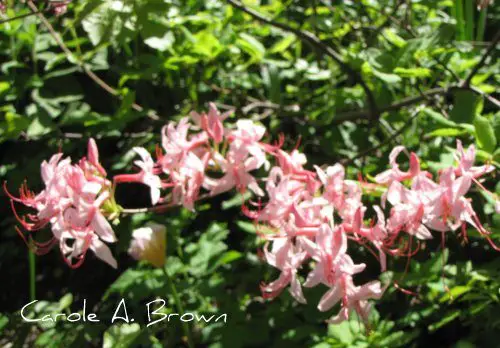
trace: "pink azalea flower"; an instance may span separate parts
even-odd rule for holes
[[[471,187],[472,181],[472,175],[468,171],[463,177],[455,178],[454,169],[450,167],[446,170],[442,171],[440,177],[440,182],[441,194],[435,201],[432,207],[432,217],[429,222],[429,226],[434,229],[440,231],[445,231],[456,230],[466,222],[470,224],[480,231],[484,230],[477,217],[469,200],[464,197]]]
[[[305,183],[308,190],[312,193],[319,189],[320,183],[316,179],[316,175],[314,172],[304,169],[303,165],[307,163],[307,160],[305,156],[297,150],[293,150],[290,154],[280,149],[277,149],[274,154],[278,161],[280,167],[285,175],[289,175],[293,180],[300,181]]]
[[[388,190],[387,199],[393,206],[390,217],[387,223],[387,228],[393,233],[397,233],[402,230],[421,239],[429,239],[433,237],[423,222],[424,217],[427,216],[426,211],[428,211],[430,207],[425,205],[418,194],[406,188],[400,183],[394,180]]]
[[[383,290],[379,281],[372,281],[360,286],[354,285],[352,277],[345,274],[340,280],[339,283],[326,293],[320,301],[318,308],[320,311],[324,311],[328,310],[339,301],[342,301],[342,308],[338,314],[326,322],[333,324],[336,324],[349,319],[349,312],[353,310],[357,312],[359,316],[364,322],[368,322],[368,317],[370,310],[370,305],[367,299],[380,299],[383,293]]]
[[[417,155],[411,152],[410,159],[410,167],[409,171],[405,172],[400,170],[396,160],[398,156],[401,152],[406,149],[402,146],[396,146],[391,152],[389,156],[389,162],[392,168],[381,173],[376,176],[375,180],[377,183],[390,185],[393,181],[403,181],[411,178],[420,173],[420,167],[419,160]]]
[[[229,151],[227,155],[227,159],[222,157],[219,153],[215,153],[213,157],[214,160],[224,174],[223,178],[217,179],[207,178],[205,186],[209,189],[212,196],[228,191],[235,187],[241,192],[245,191],[248,188],[257,195],[262,196],[265,194],[264,193],[253,176],[248,172],[258,169],[260,162],[254,157],[246,157],[248,153],[243,149],[239,149],[241,150]]]
[[[88,152],[87,159],[88,161],[99,173],[100,174],[105,177],[107,175],[105,170],[102,166],[99,161],[99,155],[97,145],[94,139],[90,138],[88,141]]]
[[[476,153],[474,145],[471,144],[467,150],[468,151],[464,151],[461,141],[457,139],[457,153],[456,155],[458,163],[458,167],[456,169],[456,174],[460,176],[469,173],[472,177],[477,178],[494,170],[494,165],[486,165],[475,167],[473,165],[475,161]]]
[[[290,284],[291,285],[290,292],[295,299],[301,303],[307,303],[303,295],[300,283],[297,277],[297,269],[299,268],[306,258],[306,253],[298,250],[291,242],[288,238],[279,238],[273,240],[272,251],[268,250],[267,243],[264,249],[264,253],[267,263],[281,271],[281,273],[278,279],[266,285],[262,283],[261,288],[264,298],[274,298],[286,287]]]
[[[314,243],[310,238],[300,238],[301,247],[317,262],[314,269],[310,272],[304,285],[307,287],[313,287],[320,283],[327,285],[331,285],[335,283],[340,265],[347,250],[347,237],[343,230],[340,226],[333,230],[328,224],[324,223],[320,227]],[[362,265],[362,267],[355,270],[360,272],[366,266]]]
[[[44,161],[41,165],[41,176],[46,188],[36,195],[23,186],[20,191],[20,198],[13,197],[7,190],[15,216],[25,229],[32,232],[41,229],[50,223],[53,234],[53,238],[46,243],[34,242],[37,253],[45,253],[58,241],[65,261],[72,267],[78,267],[84,260],[87,250],[91,250],[101,259],[114,267],[118,266],[109,249],[102,241],[111,243],[116,241],[116,237],[109,223],[99,208],[109,199],[110,184],[101,173],[106,173],[99,164],[97,147],[94,141],[90,139],[88,149],[88,159],[82,159],[78,165],[72,165],[69,157],[61,161],[62,154],[53,155],[49,162]],[[27,214],[29,221],[18,216],[14,206],[14,201],[25,205],[36,210],[37,214]],[[72,263],[75,258],[77,263]],[[24,235],[19,231],[23,239]],[[71,239],[72,243],[66,243]]]
[[[134,164],[141,169],[141,172],[134,174],[126,174],[116,175],[114,178],[115,183],[123,183],[127,182],[129,183],[134,182],[141,183],[150,187],[151,199],[152,204],[155,205],[159,202],[161,193],[160,191],[162,187],[162,182],[158,175],[158,171],[155,163],[147,150],[141,147],[134,147],[133,149],[142,159],[134,161]]]
[[[223,122],[233,111],[231,110],[222,114],[218,110],[214,103],[209,103],[209,110],[208,114],[205,113],[199,114],[193,111],[191,114],[191,117],[197,126],[201,127],[208,135],[217,145],[223,141],[224,133],[224,129]]]
[[[383,241],[387,238],[388,234],[386,227],[385,218],[384,214],[382,210],[379,206],[373,206],[377,216],[377,223],[370,227],[363,226],[363,222],[364,210],[361,206],[354,216],[353,223],[351,227],[353,233],[360,236],[365,238],[372,243],[378,249],[379,253],[379,258],[381,266],[381,271],[384,272],[386,271],[386,256],[383,250]]]
[[[175,204],[182,202],[184,207],[190,210],[194,210],[194,204],[198,198],[200,190],[205,183],[205,169],[209,159],[210,153],[206,152],[202,159],[198,158],[194,153],[190,152],[185,158],[179,172],[173,172],[171,178],[174,186],[173,193],[172,203]]]
[[[164,173],[168,174],[173,170],[178,169],[180,164],[188,152],[194,149],[198,146],[206,143],[208,138],[206,132],[199,133],[199,134],[188,139],[188,133],[191,127],[188,117],[183,117],[177,125],[173,122],[170,123],[162,129],[162,146],[166,154],[159,156],[158,162],[163,170]]]
[[[320,167],[316,166],[315,167],[318,177],[323,185],[323,195],[328,201],[332,202],[337,209],[339,209],[343,206],[344,202],[344,185],[345,171],[344,167],[340,164],[335,164],[337,165],[327,167],[326,172],[321,169]]]

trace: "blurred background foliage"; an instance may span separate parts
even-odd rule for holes
[[[500,6],[494,4],[479,12],[473,0],[379,0],[245,1],[245,6],[278,23],[313,34],[322,45],[335,51],[347,66],[340,65],[316,45],[276,25],[265,24],[222,0],[74,0],[65,15],[56,18],[50,11],[42,11],[67,49],[65,53],[40,17],[35,15],[0,23],[0,179],[14,189],[27,177],[32,188],[39,187],[39,163],[59,150],[76,157],[84,154],[87,137],[97,138],[103,162],[111,174],[131,170],[132,146],[145,146],[153,151],[161,126],[215,101],[220,109],[236,106],[235,118],[245,117],[260,121],[268,127],[270,140],[284,132],[288,150],[298,145],[312,164],[346,163],[351,176],[369,177],[386,168],[388,151],[399,143],[420,155],[424,167],[436,171],[452,162],[456,139],[479,146],[479,160],[500,163],[500,114],[494,98],[500,97],[499,49],[491,45],[500,26]],[[30,325],[22,322],[18,310],[29,301],[28,250],[16,234],[7,199],[1,195],[0,248],[0,344],[12,346],[85,347],[169,346],[186,345],[178,321],[146,327],[145,304],[155,297],[172,299],[163,272],[132,260],[126,253],[132,229],[152,220],[168,226],[168,272],[175,280],[186,310],[199,313],[228,313],[228,322],[193,327],[196,344],[205,347],[307,347],[418,347],[422,346],[493,347],[500,341],[500,256],[472,231],[469,244],[461,245],[456,236],[448,235],[444,252],[438,239],[427,242],[424,252],[412,259],[405,276],[406,259],[391,259],[386,277],[419,294],[409,297],[391,286],[376,306],[368,328],[355,318],[338,326],[323,323],[331,315],[315,310],[323,289],[306,289],[309,305],[297,305],[286,292],[271,303],[260,298],[258,282],[273,279],[277,272],[261,263],[256,250],[261,246],[253,227],[239,211],[240,198],[227,194],[199,205],[196,214],[178,208],[161,215],[140,214],[122,218],[116,229],[120,241],[113,250],[120,264],[117,271],[89,255],[81,269],[69,270],[56,250],[37,259],[37,315],[81,310],[84,298],[101,319],[99,324],[59,322]],[[490,196],[476,192],[477,209],[497,240],[500,236],[500,215],[494,214]],[[125,207],[148,206],[148,190],[140,186],[119,187],[116,198]],[[108,325],[119,299],[126,298],[130,315],[138,318],[137,323]],[[369,263],[366,277],[378,278],[379,268],[372,256],[360,249],[351,251],[357,260]],[[31,12],[28,4],[14,1],[3,16],[2,20]],[[500,189],[495,173],[484,185],[498,194]],[[369,102],[359,76],[372,93],[377,109]],[[487,60],[471,75],[487,48],[492,50]],[[43,10],[43,1],[34,4]],[[470,86],[462,83],[470,76]]]

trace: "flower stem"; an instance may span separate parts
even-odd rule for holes
[[[29,266],[30,280],[30,301],[34,301],[36,297],[36,285],[35,280],[36,272],[35,255],[33,251],[29,250],[28,251]]]
[[[177,308],[177,310],[181,316],[184,312],[184,310],[177,291],[174,283],[168,274],[168,273],[165,267],[162,268],[162,269],[165,276],[170,287],[172,295],[173,295],[174,299],[175,305]],[[182,324],[183,330],[186,336],[188,341],[187,343],[190,348],[194,348],[194,346],[190,331],[187,323],[186,322],[182,322]]]

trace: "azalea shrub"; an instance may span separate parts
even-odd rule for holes
[[[4,309],[0,311],[0,342],[7,345],[64,346],[298,346],[328,347],[445,345],[450,346],[489,346],[499,338],[500,187],[498,183],[500,114],[498,59],[500,11],[493,1],[319,1],[315,2],[165,1],[52,1],[2,2],[3,17],[0,27],[3,77],[0,81],[3,198],[1,267]]]

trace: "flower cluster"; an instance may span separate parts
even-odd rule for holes
[[[355,310],[362,319],[366,321],[369,311],[368,299],[378,299],[384,290],[377,280],[358,286],[354,285],[353,276],[362,271],[367,265],[354,263],[348,252],[348,240],[365,246],[379,261],[383,272],[386,268],[386,254],[412,256],[412,238],[419,240],[433,238],[430,229],[440,232],[454,231],[461,227],[463,235],[466,239],[466,223],[470,224],[484,236],[495,250],[500,250],[492,241],[487,230],[481,224],[466,194],[474,183],[485,190],[478,179],[495,168],[491,165],[474,167],[475,150],[472,144],[465,152],[459,140],[457,146],[457,165],[441,170],[438,182],[433,181],[431,173],[421,170],[419,157],[411,152],[408,171],[401,170],[396,160],[405,147],[397,146],[390,154],[391,168],[375,177],[376,183],[388,187],[381,200],[381,205],[372,207],[377,218],[366,225],[363,218],[368,208],[362,202],[363,191],[370,191],[374,185],[345,179],[345,168],[339,164],[322,169],[318,166],[315,173],[302,169],[307,159],[295,149],[290,155],[278,149],[274,154],[280,164],[271,169],[266,185],[268,202],[257,211],[245,213],[272,232],[261,235],[269,241],[264,249],[264,257],[267,263],[281,271],[279,278],[271,283],[261,285],[265,297],[274,297],[289,285],[292,296],[299,302],[306,302],[297,272],[312,258],[314,265],[303,284],[304,287],[313,287],[321,283],[329,288],[319,302],[318,309],[324,312],[340,301],[342,311],[329,322],[337,323],[347,319],[351,310]],[[388,200],[392,207],[386,219],[384,209]]]
[[[374,184],[346,178],[346,169],[340,164],[306,170],[307,157],[296,149],[290,152],[283,151],[283,136],[274,144],[263,141],[267,128],[250,120],[239,119],[234,123],[224,122],[231,112],[220,113],[214,104],[210,104],[208,113],[193,113],[177,122],[171,122],[161,130],[161,145],[157,146],[154,158],[145,148],[136,147],[132,150],[141,158],[134,162],[139,169],[136,173],[116,175],[113,179],[114,184],[137,182],[148,186],[151,194],[151,203],[158,207],[181,206],[194,211],[196,201],[234,189],[240,192],[251,191],[256,199],[242,206],[242,212],[255,221],[259,234],[265,241],[263,257],[267,263],[281,272],[277,279],[260,287],[265,298],[273,298],[289,286],[293,298],[302,303],[307,302],[302,289],[323,284],[327,289],[317,306],[320,311],[327,311],[340,302],[340,312],[329,321],[335,324],[347,319],[353,310],[364,320],[368,319],[370,299],[379,299],[388,284],[382,285],[377,279],[360,285],[354,278],[366,268],[365,263],[356,263],[349,252],[350,245],[357,243],[373,254],[380,264],[382,273],[387,267],[387,256],[411,256],[417,252],[422,241],[433,237],[432,230],[441,233],[461,229],[462,238],[467,239],[466,224],[472,225],[496,250],[500,250],[490,238],[490,234],[480,222],[467,195],[473,184],[484,190],[479,178],[495,169],[492,165],[474,166],[475,149],[472,145],[466,150],[457,141],[456,164],[440,171],[435,181],[431,173],[422,169],[419,157],[414,153],[409,154],[408,170],[402,170],[396,159],[407,150],[402,146],[395,147],[389,157],[390,168],[374,177]],[[90,139],[88,156],[75,165],[58,153],[48,162],[42,163],[42,177],[46,188],[36,196],[23,187],[20,199],[11,195],[13,208],[16,201],[37,210],[37,215],[27,215],[29,222],[18,217],[25,230],[34,231],[51,223],[54,240],[38,246],[41,251],[47,250],[55,241],[59,241],[62,253],[69,264],[76,267],[82,262],[87,249],[93,250],[97,256],[116,267],[116,262],[104,242],[112,242],[116,239],[106,218],[112,212],[120,211],[111,195],[113,191],[99,160],[95,142]],[[134,258],[145,260],[159,267],[163,266],[165,253],[165,231],[163,227],[152,225],[135,231],[129,252]],[[375,190],[384,190],[379,205],[367,206],[364,198]],[[375,216],[369,222],[365,218],[366,213]],[[498,213],[500,204],[497,200],[495,207]]]
[[[15,197],[7,191],[6,185],[5,191],[11,199],[12,208],[17,219],[26,231],[35,232],[50,224],[53,236],[49,241],[41,243],[31,240],[27,242],[22,231],[16,229],[29,246],[33,246],[35,251],[39,254],[45,253],[58,243],[64,259],[70,267],[76,268],[81,265],[89,248],[99,258],[116,268],[117,263],[108,247],[104,242],[112,243],[117,240],[110,224],[104,214],[103,205],[110,201],[111,184],[106,178],[106,172],[100,164],[97,146],[94,140],[90,139],[88,143],[88,155],[80,160],[77,164],[72,164],[69,157],[63,159],[62,153],[55,154],[48,162],[44,161],[41,165],[41,175],[45,188],[36,195],[28,189],[25,182],[20,189],[20,197]],[[20,203],[32,209],[36,210],[37,214],[31,214],[21,217],[17,214],[14,202]]]
[[[172,205],[181,205],[190,210],[194,210],[194,204],[200,197],[200,191],[205,190],[207,196],[213,196],[235,188],[239,191],[244,191],[248,188],[257,195],[263,195],[263,192],[250,172],[269,165],[266,157],[265,150],[268,146],[260,142],[265,132],[265,128],[248,120],[238,120],[235,128],[224,128],[223,121],[230,113],[221,114],[214,104],[210,104],[209,112],[201,114],[191,113],[191,120],[187,117],[181,119],[178,124],[171,122],[162,129],[162,136],[161,147],[157,147],[156,162],[145,148],[137,147],[133,149],[140,157],[135,163],[141,170],[135,174],[127,174],[117,175],[114,179],[116,183],[131,182],[138,182],[150,186],[152,204],[163,203],[167,202]],[[220,177],[212,177],[209,172],[220,175]],[[162,196],[162,191],[169,192]]]

